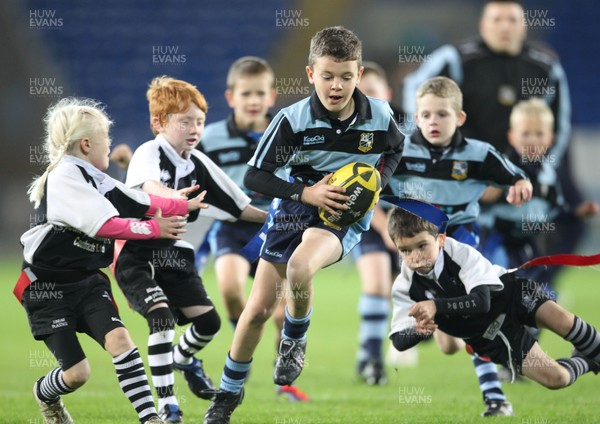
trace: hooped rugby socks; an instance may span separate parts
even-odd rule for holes
[[[390,309],[389,301],[388,297],[363,294],[359,300],[358,311],[360,316],[359,339],[360,347],[358,353],[358,357],[359,367],[365,363],[370,359],[375,358],[381,359],[382,355],[382,345],[387,333],[387,321]]]
[[[65,394],[72,393],[75,389],[70,388],[65,382],[63,378],[63,372],[62,368],[55,368],[40,380],[38,386],[38,394],[39,399],[47,403],[53,403],[59,400],[59,396]]]
[[[196,325],[194,323],[188,327],[183,335],[179,338],[179,343],[174,350],[174,360],[179,364],[190,365],[193,361],[193,355],[202,349],[213,339],[214,335],[203,335],[199,334]]]
[[[143,362],[139,354],[137,347],[135,347],[113,358],[113,361],[121,388],[135,409],[141,422],[143,422],[152,416],[157,415],[150,387],[145,372]]]
[[[575,316],[574,324],[571,330],[564,338],[566,340],[572,343],[579,353],[587,358],[588,358],[597,362],[600,361],[600,336],[595,328],[578,317]]]
[[[506,400],[506,397],[502,390],[497,371],[497,365],[489,361],[486,361],[476,356],[472,356],[473,363],[475,367],[475,371],[477,376],[482,394],[485,402],[492,401],[498,401],[502,402]]]
[[[579,356],[573,356],[575,357],[557,359],[556,361],[568,371],[570,376],[570,380],[568,385],[572,385],[579,377],[586,373],[590,371],[589,365],[588,361],[584,358]]]
[[[175,320],[167,312],[168,308],[159,308],[148,313],[147,319],[149,324],[150,332],[148,339],[148,362],[151,372],[152,382],[158,397],[158,406],[160,411],[167,404],[178,405],[177,399],[174,395],[174,378],[172,344],[175,336]]]
[[[304,340],[310,323],[310,319],[312,312],[312,308],[310,309],[308,314],[305,317],[297,318],[292,317],[289,313],[287,304],[285,310],[285,315],[283,329],[281,335],[283,339]]]
[[[245,362],[239,362],[232,359],[229,352],[228,353],[221,380],[220,386],[220,390],[228,392],[239,393],[243,387],[251,366],[252,360]]]

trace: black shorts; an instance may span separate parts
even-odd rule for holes
[[[487,356],[492,361],[514,369],[516,373],[522,374],[522,363],[536,341],[535,339],[525,327],[536,327],[535,315],[540,306],[548,301],[552,301],[550,294],[546,291],[541,283],[519,277],[511,273],[500,276],[507,292],[506,301],[503,310],[507,313],[496,337],[492,341],[482,337],[465,340],[480,356]],[[507,343],[510,347],[510,352]]]
[[[337,236],[342,246],[342,254],[338,260],[348,254],[360,240],[361,234],[368,229],[372,215],[372,211],[357,223],[338,230],[326,225],[318,216],[318,208],[290,200],[282,200],[276,213],[272,224],[268,229],[266,238],[260,257],[268,262],[281,263],[287,263],[295,250],[302,240],[302,236],[305,230],[312,227],[324,229]]]
[[[69,331],[86,333],[96,340],[100,345],[104,346],[104,336],[113,329],[125,326],[120,319],[111,291],[110,283],[104,274],[96,273],[79,281],[68,283],[58,283],[36,280],[23,292],[22,304],[26,311],[33,336],[37,340],[42,340],[48,335],[62,331]]]
[[[134,252],[125,245],[118,258],[116,266],[116,280],[132,308],[145,317],[149,309],[154,305],[166,301],[181,325],[191,322],[180,311],[180,307],[197,306],[214,306],[206,292],[201,279],[196,270],[194,260],[194,253],[192,249],[182,248],[150,249],[143,251],[136,248]]]
[[[353,258],[356,260],[362,256],[369,253],[378,252],[385,253],[389,255],[391,262],[391,271],[393,276],[400,272],[400,257],[398,251],[394,252],[390,251],[385,244],[380,234],[372,228],[371,228],[362,234],[360,242],[356,245],[352,251]]]
[[[261,230],[263,224],[241,221],[232,222],[222,221],[216,221],[210,229],[208,236],[208,240],[210,244],[211,251],[217,258],[226,254],[240,254],[241,249]]]

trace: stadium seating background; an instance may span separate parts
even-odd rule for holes
[[[31,209],[25,197],[25,187],[33,175],[40,172],[39,146],[43,136],[41,121],[45,108],[60,96],[51,94],[36,95],[31,89],[41,85],[61,94],[91,97],[105,102],[114,122],[113,143],[127,143],[135,147],[150,138],[145,93],[148,82],[155,76],[165,74],[193,82],[205,95],[209,104],[208,123],[224,118],[228,112],[223,96],[227,68],[237,57],[248,54],[263,56],[272,63],[276,73],[280,107],[304,97],[311,90],[304,72],[309,38],[323,26],[342,24],[356,31],[364,42],[364,58],[378,61],[388,70],[393,88],[400,94],[402,78],[411,67],[398,62],[398,47],[405,44],[424,49],[425,53],[438,46],[476,33],[480,1],[468,0],[415,2],[386,0],[360,2],[355,0],[301,1],[265,0],[259,3],[240,0],[162,1],[155,0],[105,1],[5,0],[0,6],[0,35],[4,41],[0,53],[2,86],[0,140],[4,151],[0,158],[0,203],[2,211],[0,253],[19,256],[18,237],[28,226]],[[596,139],[600,132],[600,108],[596,76],[600,58],[598,43],[600,10],[592,0],[580,0],[576,2],[529,0],[526,8],[544,13],[555,22],[550,28],[532,28],[531,38],[550,43],[558,52],[569,78],[573,107],[573,121],[575,125],[574,154],[578,178],[587,194],[600,198],[600,170],[596,163],[600,153]],[[586,248],[600,247],[597,218]],[[36,25],[34,20],[46,15],[62,21],[60,25]],[[162,64],[155,56],[157,52],[165,57],[165,50],[177,64]]]

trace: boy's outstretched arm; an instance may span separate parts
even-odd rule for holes
[[[394,333],[389,337],[395,349],[399,351],[404,351],[409,349],[413,347],[423,340],[430,338],[437,327],[437,325],[435,329],[432,328],[430,335],[423,335],[419,334],[416,327],[411,328],[400,331],[401,332]]]
[[[408,315],[415,318],[418,324],[427,325],[435,323],[435,315],[446,315],[450,316],[457,315],[474,315],[486,313],[490,310],[491,302],[490,288],[486,285],[480,285],[473,288],[469,294],[463,296],[448,298],[436,298],[432,300],[422,301],[415,304],[408,310]]]
[[[260,223],[264,223],[266,221],[268,214],[267,212],[255,207],[250,204],[243,209],[239,219],[244,221]]]
[[[533,188],[530,181],[525,179],[521,180],[517,181],[514,185],[509,188],[509,192],[506,199],[508,203],[516,206],[520,206],[524,203],[532,199]]]

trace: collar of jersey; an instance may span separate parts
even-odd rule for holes
[[[433,279],[437,282],[443,270],[444,266],[444,253],[442,248],[440,248],[440,253],[439,251],[438,257],[435,264],[433,268],[430,272],[426,274],[422,274],[415,271],[417,274],[425,278],[432,279]]]
[[[190,159],[191,152],[186,159],[180,155],[176,152],[172,146],[162,134],[158,134],[156,137],[156,140],[165,153],[168,159],[177,167],[193,166]]]
[[[244,131],[238,128],[235,122],[235,117],[233,113],[227,118],[226,124],[227,130],[230,138],[240,137],[251,143],[256,143],[248,133],[248,131]],[[269,114],[267,114],[267,118],[269,122],[272,120],[272,116]]]
[[[70,155],[66,155],[62,158],[61,162],[83,167],[90,176],[95,179],[98,184],[102,183],[107,176],[106,174],[105,174],[90,163],[84,160],[74,156]]]

